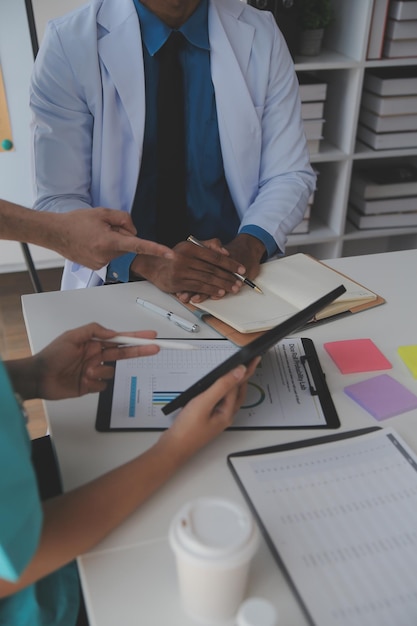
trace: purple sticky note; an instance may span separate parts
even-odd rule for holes
[[[345,393],[354,400],[374,417],[378,420],[383,420],[408,411],[417,408],[417,396],[412,393],[400,383],[387,374],[383,374],[367,380],[354,384],[348,386],[344,388]]]
[[[391,369],[392,365],[377,347],[372,340],[368,338],[362,339],[354,339],[337,341],[324,343],[324,347],[343,375],[344,374]]]

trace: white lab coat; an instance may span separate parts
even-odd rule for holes
[[[139,20],[132,0],[92,0],[87,5],[49,23],[33,72],[30,100],[34,118],[34,163],[36,193],[35,210],[61,211],[100,205],[130,212],[135,193],[142,152],[145,118],[144,73]],[[269,12],[260,11],[237,0],[209,0],[209,32],[212,80],[215,92],[221,146],[226,177],[232,198],[241,220],[241,225],[254,224],[272,234],[281,252],[285,249],[287,235],[302,219],[309,197],[315,187],[315,176],[310,166],[301,117],[297,81],[292,61],[282,36]],[[106,268],[96,272],[67,261],[63,278],[63,288],[76,288],[99,284],[106,274]]]

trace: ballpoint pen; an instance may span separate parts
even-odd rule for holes
[[[196,347],[191,343],[180,342],[176,341],[144,338],[133,337],[118,335],[117,336],[107,339],[94,338],[94,340],[105,343],[109,342],[121,345],[131,346],[150,345],[156,345],[162,348],[186,350],[191,350]]]
[[[235,272],[231,272],[234,276],[240,280],[245,284],[253,289],[257,292],[263,295],[263,291],[254,283],[249,279],[242,275]],[[204,244],[194,237],[194,236],[191,235],[187,237],[187,241],[188,241],[198,246],[204,248],[208,248]]]
[[[172,312],[150,302],[137,297],[136,303],[153,312],[164,317],[178,326],[183,329],[189,332],[197,332],[201,329],[197,324],[189,321],[177,315]]]

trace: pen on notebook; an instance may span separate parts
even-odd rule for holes
[[[99,341],[103,343],[108,342],[123,345],[133,346],[148,345],[156,345],[162,348],[186,350],[191,350],[195,348],[195,346],[188,343],[169,340],[152,339],[146,338],[132,337],[118,335],[109,339],[104,339],[94,338],[94,340]]]
[[[197,332],[201,329],[197,324],[189,321],[177,315],[172,312],[150,302],[137,297],[136,303],[153,312],[164,317],[178,326],[184,330],[191,332]]]
[[[261,294],[263,293],[261,289],[254,283],[249,279],[235,272],[232,272],[233,275],[240,280],[245,284],[253,289],[257,292]],[[187,241],[188,241],[200,247],[205,248],[207,247],[201,242],[194,237],[194,236],[191,235],[187,237]]]

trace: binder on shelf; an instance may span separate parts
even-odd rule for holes
[[[301,102],[301,114],[303,120],[315,119],[319,119],[323,118],[324,105],[324,101],[314,101],[310,102]]]
[[[367,59],[381,59],[382,53],[385,29],[387,19],[389,4],[389,0],[374,0],[373,10],[369,34],[367,54]]]
[[[310,156],[316,154],[320,152],[320,144],[321,140],[319,139],[313,139],[311,140],[307,140],[307,146]]]
[[[303,220],[297,225],[289,235],[290,236],[294,234],[305,234],[309,232],[310,228],[311,209],[313,202],[312,198],[309,203],[305,212]],[[311,197],[314,198],[314,192]]]
[[[398,96],[399,94],[408,95],[417,95],[417,68],[414,66],[404,66],[402,67],[394,67],[376,68],[366,71],[363,85],[365,89],[381,96]],[[416,38],[417,36],[417,20],[416,22]]]
[[[325,120],[323,119],[312,119],[308,120],[303,120],[304,129],[306,137],[308,141],[322,139],[323,135],[323,128]]]
[[[362,107],[380,115],[398,115],[415,114],[417,110],[417,94],[392,96],[380,96],[364,89],[362,96]],[[416,41],[416,55],[417,53],[417,39]]]
[[[417,38],[400,40],[396,40],[385,38],[384,43],[383,52],[383,56],[387,58],[413,58],[417,57]]]
[[[299,91],[301,102],[322,101],[326,100],[327,90],[327,83],[308,72],[299,72],[297,73],[299,84]]]
[[[364,200],[371,200],[387,198],[397,198],[407,196],[417,196],[417,167],[409,163],[399,163],[394,164],[382,165],[359,169],[353,172],[351,183],[351,191]]]
[[[385,133],[407,131],[417,131],[417,114],[397,115],[382,116],[362,108],[360,111],[359,122],[377,133]]]
[[[290,238],[292,235],[303,234],[308,234],[310,231],[310,219],[308,218],[304,218],[292,231],[289,235]]]
[[[374,149],[397,149],[417,147],[417,132],[380,133],[376,133],[362,125],[359,123],[357,131],[357,138]]]
[[[391,0],[389,10],[389,17],[398,20],[417,20],[417,0]]]
[[[388,39],[396,40],[411,39],[416,38],[417,28],[417,20],[400,20],[388,19],[386,27],[386,35]]]
[[[352,192],[350,193],[350,201],[358,211],[365,215],[396,213],[400,213],[417,212],[417,195],[404,197],[377,199],[366,200],[362,197]]]
[[[349,220],[359,229],[375,229],[409,227],[417,226],[417,211],[413,212],[380,214],[372,215],[365,215],[358,211],[350,204],[347,215]]]

